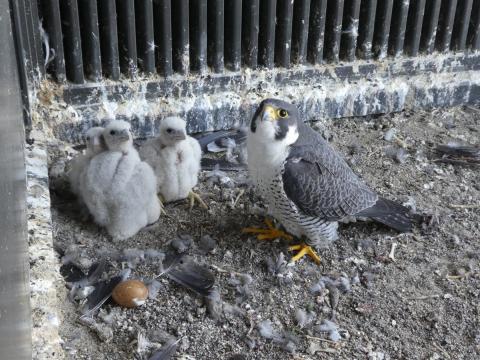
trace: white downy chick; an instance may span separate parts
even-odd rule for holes
[[[186,130],[186,122],[182,119],[178,117],[167,117],[161,121],[159,129],[159,136],[146,142],[140,149],[140,155],[142,159],[151,165],[157,177],[158,192],[163,198],[165,202],[169,202],[187,198],[198,182],[198,175],[200,170],[201,152],[201,148],[197,140],[187,135]]]
[[[92,127],[85,133],[85,142],[86,148],[85,153],[79,155],[72,159],[68,176],[71,191],[80,198],[80,190],[84,171],[87,169],[91,159],[96,155],[105,150],[106,150],[106,146],[101,135],[104,131],[104,127]]]
[[[102,134],[108,150],[94,157],[91,161],[87,172],[84,199],[90,211],[99,225],[106,226],[108,232],[115,240],[123,240],[136,234],[140,229],[157,220],[160,214],[160,205],[156,192],[157,187],[155,175],[151,167],[146,163],[141,161],[137,152],[133,146],[133,141],[130,129],[130,124],[124,121],[115,120],[108,125]]]

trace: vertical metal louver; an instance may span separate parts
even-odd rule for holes
[[[189,0],[175,0],[171,3],[172,13],[171,11],[172,35],[172,49],[173,69],[180,74],[188,74],[190,66],[189,48],[190,44],[189,39],[190,30],[189,23]]]
[[[275,38],[276,12],[277,0],[273,0],[271,1],[261,1],[260,14],[260,19],[259,48],[259,64],[267,68],[273,68],[274,64]]]
[[[422,53],[474,50],[480,49],[480,3],[470,0],[270,0],[39,0],[39,14],[50,43],[50,53],[46,54],[48,71],[59,83],[67,80],[77,84],[105,79],[118,80],[122,77],[134,79],[141,75],[156,74],[166,78],[175,73],[184,74],[198,74],[236,72],[244,68],[289,68],[299,64],[312,65],[359,59],[382,59],[388,56],[416,56]]]
[[[243,63],[248,67],[254,69],[258,66],[259,42],[259,33],[260,11],[260,0],[244,0],[243,3],[242,16],[243,20],[242,27],[242,33]]]
[[[425,18],[424,24],[422,28],[422,33],[420,43],[420,50],[428,54],[432,54],[435,49],[435,44],[436,38],[438,31],[439,18],[440,14],[441,0],[433,0],[431,1],[427,1],[426,5],[424,18]]]

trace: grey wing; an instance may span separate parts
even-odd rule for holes
[[[373,191],[358,178],[340,156],[327,145],[320,148],[309,146],[293,146],[289,156],[286,161],[283,176],[284,190],[291,201],[303,212],[308,215],[324,218],[332,221],[341,219],[349,215],[353,215],[375,204],[378,198],[377,194]]]

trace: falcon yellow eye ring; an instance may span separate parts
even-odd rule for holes
[[[281,118],[286,118],[288,116],[288,112],[287,111],[283,109],[279,109],[277,112],[277,115]]]

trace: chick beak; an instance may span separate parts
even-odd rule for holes
[[[184,131],[180,130],[175,130],[172,135],[172,138],[177,141],[184,140],[186,139],[186,135],[185,135]]]
[[[275,110],[272,106],[268,105],[265,105],[261,116],[261,120],[264,121],[272,121],[276,119],[276,115]]]
[[[121,130],[123,131],[119,132],[118,137],[120,140],[125,141],[129,140],[130,139],[130,135],[128,131],[129,130]]]

